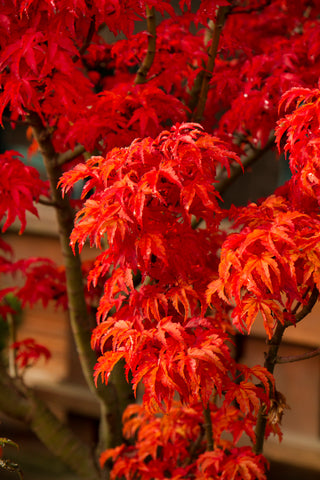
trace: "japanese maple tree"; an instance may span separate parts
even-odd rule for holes
[[[5,130],[23,124],[31,136],[30,155],[40,150],[48,179],[44,182],[37,171],[12,150],[0,154],[0,217],[3,235],[18,218],[22,235],[26,227],[26,211],[37,215],[37,202],[49,203],[56,212],[65,265],[59,266],[49,259],[36,257],[16,260],[11,246],[0,237],[0,271],[3,276],[19,277],[20,281],[0,289],[0,316],[8,322],[16,310],[10,299],[15,294],[23,306],[54,301],[60,309],[67,310],[84,376],[101,409],[98,449],[93,453],[21,380],[23,370],[51,353],[34,339],[28,338],[7,346],[14,352],[15,367],[10,369],[2,356],[0,366],[0,409],[9,416],[27,422],[46,446],[84,480],[98,480],[110,474],[111,479],[265,479],[269,465],[263,455],[263,442],[271,433],[281,437],[280,421],[285,402],[272,377],[284,331],[306,317],[317,301],[320,284],[319,210],[320,196],[320,83],[320,3],[316,0],[223,0],[191,2],[119,0],[0,0],[0,117]],[[242,207],[224,207],[223,196],[237,177],[269,150],[287,155],[292,178],[268,197]],[[249,366],[239,363],[234,346],[234,336],[249,333],[258,315],[262,316],[268,344],[264,365]],[[142,401],[128,405],[124,412],[119,405],[119,387],[110,374],[117,367],[117,375],[125,375],[130,393],[142,392]],[[88,263],[81,263],[81,250],[86,243],[102,252]],[[83,186],[81,197],[75,200],[70,193],[80,180]]]

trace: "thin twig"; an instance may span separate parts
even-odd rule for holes
[[[187,457],[183,465],[185,467],[194,461],[194,458],[198,450],[199,449],[204,438],[204,429],[202,425],[200,427],[200,432],[197,438],[194,443],[192,443],[189,451],[189,455]]]
[[[292,311],[293,314],[295,315],[300,307],[301,307],[301,302],[298,302],[295,306]]]
[[[85,42],[79,50],[79,55],[82,56],[86,51],[88,47],[89,46],[95,31],[96,22],[95,21],[95,15],[93,15],[91,19],[90,25],[89,28]]]
[[[74,62],[76,62],[86,51],[91,42],[93,35],[94,35],[96,23],[95,22],[95,15],[93,15],[91,19],[90,25],[88,31],[87,36],[83,44],[79,49],[77,54],[73,55],[72,60]]]
[[[40,198],[39,198],[37,202],[38,203],[43,205],[52,207],[59,208],[59,205],[58,205],[54,202],[53,201]]]
[[[263,148],[254,150],[251,154],[246,157],[242,158],[242,164],[233,164],[230,168],[230,176],[228,177],[226,171],[223,171],[220,177],[217,178],[216,190],[220,193],[223,194],[244,171],[261,158],[272,146],[276,137],[272,136]],[[202,223],[203,219],[194,218],[192,221],[192,228],[195,229],[199,227]]]
[[[209,88],[209,83],[214,69],[215,61],[217,55],[219,42],[221,33],[224,26],[225,22],[227,16],[231,10],[232,6],[221,6],[218,10],[216,22],[213,28],[211,45],[208,54],[208,59],[206,67],[203,75],[201,88],[198,100],[197,106],[192,116],[192,120],[195,122],[200,122],[203,116]]]
[[[276,363],[280,364],[291,363],[303,360],[312,358],[317,356],[320,355],[320,347],[310,352],[306,352],[306,353],[300,355],[286,356],[281,356],[276,358]]]
[[[2,118],[2,120],[9,123],[13,123],[17,125],[30,125],[30,122],[27,120],[15,119],[15,120],[5,115],[3,115]]]
[[[87,151],[86,150],[82,145],[78,145],[73,149],[75,150],[69,150],[65,152],[60,154],[57,159],[55,163],[59,166],[65,165],[64,164],[73,160]]]
[[[147,29],[148,33],[148,46],[146,55],[142,63],[139,68],[134,81],[135,85],[146,83],[147,79],[147,75],[153,63],[155,55],[156,49],[156,28],[155,11],[154,6],[150,9],[147,5],[146,8]]]
[[[229,177],[227,176],[227,172],[223,171],[220,178],[217,179],[219,183],[217,183],[216,190],[220,193],[224,193],[227,189],[236,179],[242,175],[244,170],[248,169],[251,165],[258,161],[273,145],[275,140],[274,134],[269,139],[266,144],[263,148],[254,150],[251,154],[247,156],[242,158],[242,164],[235,164],[231,166],[231,172]]]
[[[257,7],[254,7],[246,9],[234,10],[235,6],[234,8],[233,6],[233,11],[229,13],[234,14],[249,14],[255,12],[260,12],[271,4],[271,0],[266,0],[266,1],[264,4]]]

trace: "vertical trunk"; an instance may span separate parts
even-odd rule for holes
[[[52,200],[55,206],[59,230],[59,235],[66,271],[68,303],[70,320],[77,351],[85,378],[91,391],[99,397],[101,408],[102,439],[100,437],[100,447],[103,449],[117,445],[122,441],[121,413],[115,386],[110,382],[107,387],[100,383],[97,388],[94,386],[93,371],[96,361],[96,354],[90,347],[91,331],[91,326],[84,295],[84,289],[80,257],[78,253],[74,255],[69,244],[69,238],[73,227],[74,213],[68,198],[63,198],[57,186],[62,173],[61,168],[57,163],[58,156],[53,147],[50,136],[37,115],[31,114],[31,121],[35,137],[40,147],[51,188]]]

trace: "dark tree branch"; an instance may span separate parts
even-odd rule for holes
[[[16,378],[17,376],[16,350],[13,348],[9,348],[8,353],[8,364],[9,374],[12,378]],[[6,317],[7,325],[8,323],[9,335],[9,344],[12,345],[16,342],[16,323],[14,319],[14,316],[10,313],[8,313]],[[6,301],[5,299],[5,303],[7,303]]]
[[[304,353],[305,354],[290,356],[281,356],[276,358],[276,363],[280,364],[291,363],[303,360],[312,358],[320,355],[320,347],[312,351]]]
[[[213,28],[212,37],[212,42],[208,54],[208,59],[207,63],[202,79],[202,83],[197,105],[197,106],[192,116],[192,120],[195,122],[201,122],[204,113],[209,87],[209,83],[214,69],[215,61],[217,55],[219,42],[221,33],[224,26],[225,22],[227,16],[231,10],[232,6],[221,6],[218,10],[216,22]]]
[[[85,42],[79,50],[79,55],[82,56],[86,51],[90,44],[95,31],[96,22],[95,21],[95,16],[93,15],[91,19],[90,25],[89,28]]]
[[[269,347],[265,357],[264,367],[271,373],[273,374],[276,362],[278,364],[278,352],[285,329],[294,324],[291,322],[286,322],[282,324],[278,322],[274,333],[271,339],[267,342]],[[259,412],[257,422],[255,434],[256,436],[256,442],[254,446],[254,452],[258,454],[262,453],[263,449],[265,431],[267,423],[267,416],[265,410],[265,406],[262,406]],[[303,307],[301,311],[295,314],[295,323],[299,322],[309,314],[317,301],[319,293],[316,287],[314,287],[307,304]]]
[[[5,122],[17,124],[15,125],[30,125],[30,122],[27,120],[16,119],[16,120],[11,119],[11,118],[4,115],[3,114],[2,118]]]
[[[216,189],[219,193],[223,194],[233,183],[237,178],[243,174],[246,169],[256,162],[271,148],[274,143],[275,136],[271,136],[264,148],[254,150],[251,154],[246,157],[242,158],[242,164],[233,164],[230,168],[231,172],[229,178],[226,171],[222,171],[221,175],[217,179]],[[192,221],[192,228],[198,228],[201,224],[203,220],[194,218]]]
[[[148,35],[148,46],[146,55],[142,63],[139,68],[134,81],[134,85],[146,83],[147,79],[147,75],[153,63],[156,51],[156,28],[155,11],[154,6],[150,9],[147,5],[146,10],[147,27]]]
[[[188,465],[194,461],[194,459],[195,455],[200,447],[202,442],[204,438],[205,431],[204,430],[203,425],[200,425],[200,432],[197,438],[194,443],[192,443],[190,448],[188,458],[187,456],[186,460],[183,465],[184,467]]]
[[[204,419],[204,427],[206,435],[207,445],[207,451],[213,451],[214,447],[213,436],[213,431],[211,417],[211,413],[210,406],[209,404],[203,409]]]
[[[50,200],[39,198],[37,203],[47,206],[49,206],[53,207],[58,208],[58,205],[52,201]]]
[[[308,302],[301,310],[295,314],[295,324],[298,323],[306,317],[312,310],[318,298],[319,294],[319,292],[316,286],[314,286]],[[289,321],[285,323],[285,326],[288,327],[293,325],[293,323]]]
[[[60,166],[64,165],[64,164],[73,160],[87,151],[86,150],[82,145],[78,145],[73,149],[75,150],[69,150],[59,155],[58,156],[56,160],[57,165]]]
[[[246,9],[241,9],[237,10],[236,8],[238,7],[234,6],[232,12],[231,10],[230,14],[249,14],[255,12],[260,12],[270,5],[271,4],[271,0],[265,0],[267,1],[263,4],[259,6]]]
[[[261,158],[274,144],[275,138],[273,134],[263,148],[254,150],[249,156],[243,157],[242,161],[242,165],[238,164],[233,164],[231,167],[231,172],[229,177],[227,176],[227,172],[223,171],[218,181],[216,188],[219,193],[223,193],[233,184],[235,180],[243,174],[243,171],[247,169]]]

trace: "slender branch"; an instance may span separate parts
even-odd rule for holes
[[[16,352],[14,348],[10,348],[10,347],[16,340],[16,327],[14,318],[12,314],[8,313],[6,317],[7,319],[9,330],[9,350],[8,354],[9,368],[9,375],[14,378],[17,377],[16,355]]]
[[[73,160],[87,151],[86,150],[82,145],[78,145],[73,149],[75,150],[69,150],[59,155],[56,161],[56,164],[60,166],[64,165],[64,164]]]
[[[214,69],[215,61],[217,55],[219,42],[222,30],[224,26],[225,22],[227,16],[231,10],[232,6],[221,6],[218,10],[216,22],[213,28],[212,37],[212,42],[208,54],[208,59],[207,63],[202,80],[202,83],[197,105],[197,106],[192,116],[192,120],[196,122],[200,122],[203,116],[209,88],[209,83]]]
[[[213,451],[214,447],[213,437],[213,433],[211,417],[211,412],[209,402],[208,405],[203,409],[204,419],[204,426],[206,434],[207,444],[207,451]]]
[[[230,168],[231,172],[229,177],[227,176],[227,172],[223,171],[217,179],[216,189],[219,193],[223,194],[243,172],[262,157],[272,146],[274,142],[274,136],[272,136],[263,148],[254,150],[251,154],[246,157],[242,158],[242,164],[233,164]],[[193,218],[192,223],[192,228],[195,229],[199,227],[202,223],[204,219]]]
[[[49,206],[53,207],[58,208],[58,205],[57,205],[52,201],[45,199],[39,198],[37,203],[47,206]]]
[[[73,55],[72,60],[74,62],[76,62],[86,51],[88,47],[89,46],[95,31],[96,22],[95,21],[95,15],[93,15],[91,19],[90,25],[88,31],[87,36],[83,44],[79,50],[78,49],[78,54]]]
[[[198,102],[202,84],[205,71],[205,67],[206,66],[202,65],[203,69],[198,73],[194,81],[192,88],[190,92],[190,99],[188,103],[189,112],[188,113],[188,118],[192,119]]]
[[[248,9],[233,10],[231,13],[232,14],[249,14],[255,12],[260,12],[270,5],[271,4],[271,0],[266,0],[266,2],[264,4],[257,7],[248,8]],[[235,6],[234,8],[236,8]]]
[[[292,312],[294,315],[296,314],[298,310],[301,306],[301,302],[297,302],[297,303],[293,309]]]
[[[286,322],[282,324],[278,322],[274,333],[272,337],[268,342],[269,347],[265,359],[264,366],[269,372],[273,374],[276,362],[278,364],[278,352],[285,329],[294,324],[291,322]],[[254,448],[254,452],[258,454],[262,453],[263,449],[265,431],[267,423],[267,417],[264,406],[262,406],[259,411],[255,433],[256,437],[256,442]],[[307,304],[303,307],[301,311],[295,314],[295,323],[299,322],[309,314],[317,301],[319,293],[316,287],[314,287]]]
[[[216,188],[220,193],[224,193],[229,187],[229,186],[233,184],[235,180],[243,174],[243,170],[247,169],[256,162],[274,145],[275,138],[273,134],[269,139],[266,144],[263,148],[254,150],[249,156],[243,157],[242,161],[242,165],[238,164],[231,165],[231,172],[229,177],[227,176],[227,172],[223,171],[221,177],[217,179],[219,183],[217,184]]]
[[[205,431],[202,424],[201,426],[200,424],[200,432],[197,438],[194,443],[192,443],[190,447],[189,454],[186,458],[185,461],[182,466],[185,467],[190,464],[194,461],[194,458],[197,453],[198,449],[199,449],[204,438]]]
[[[306,352],[306,353],[300,355],[286,356],[281,356],[276,358],[276,363],[280,364],[291,363],[303,360],[312,358],[317,356],[320,355],[320,347],[310,352]]]
[[[140,84],[146,83],[147,79],[147,75],[153,63],[155,55],[156,49],[156,28],[155,11],[154,6],[150,9],[147,5],[146,8],[147,29],[148,33],[148,46],[146,55],[136,75],[134,83],[135,85]]]
[[[89,28],[85,42],[79,50],[79,55],[82,56],[86,51],[91,42],[93,36],[95,31],[96,22],[95,21],[95,15],[93,15],[91,19],[90,25]]]
[[[2,118],[5,122],[17,124],[15,125],[30,125],[30,122],[26,120],[17,119],[15,120],[5,115],[3,115]]]

